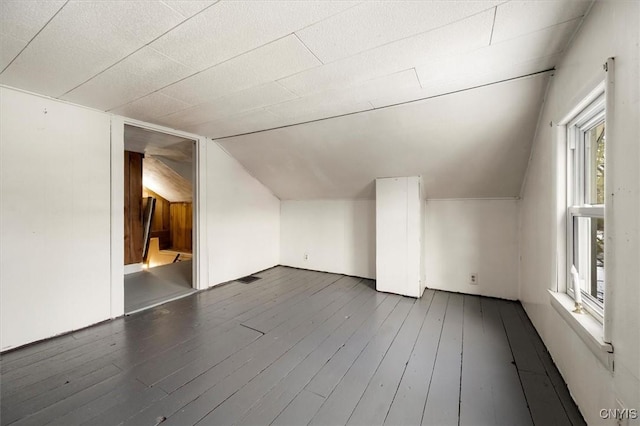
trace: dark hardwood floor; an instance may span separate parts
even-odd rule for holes
[[[376,292],[372,281],[332,274],[278,267],[259,273],[262,279],[249,284],[235,282],[181,299],[155,308],[1,355],[1,425],[119,425],[233,425],[340,425],[344,424],[437,425],[584,425],[583,421],[551,359],[519,303],[427,290],[420,300]]]

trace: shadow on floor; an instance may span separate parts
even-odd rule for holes
[[[192,261],[189,260],[156,267],[144,271],[126,275],[124,279],[125,303],[125,313],[129,314],[148,307],[154,306],[167,301],[196,292],[192,287]]]

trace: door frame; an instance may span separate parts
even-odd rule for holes
[[[192,228],[193,270],[192,287],[197,290],[208,289],[208,267],[206,241],[206,138],[201,136],[146,122],[119,116],[111,116],[111,318],[124,315],[124,161],[124,126],[128,125],[194,140],[193,179],[193,209]]]

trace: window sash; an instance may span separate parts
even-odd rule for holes
[[[586,202],[592,198],[586,191],[592,191],[590,179],[590,165],[592,146],[588,146],[587,133],[596,126],[605,121],[605,97],[603,93],[583,109],[567,126],[567,146],[568,150],[567,161],[567,213],[566,217],[567,245],[566,292],[575,300],[575,290],[571,275],[571,266],[575,264],[576,247],[587,252],[588,256],[578,252],[582,260],[578,261],[581,265],[576,265],[585,277],[590,279],[597,274],[594,243],[593,227],[577,226],[577,218],[593,218],[592,224],[598,219],[603,219],[605,214],[604,205],[591,205]],[[604,305],[587,292],[581,289],[583,307],[595,318],[600,322],[604,323]],[[588,264],[590,270],[585,273]]]
[[[567,259],[568,263],[567,292],[572,298],[576,299],[574,284],[570,272],[571,266],[575,265],[578,270],[582,272],[581,276],[591,284],[594,277],[597,283],[596,254],[593,244],[595,234],[594,221],[591,221],[591,226],[581,226],[576,219],[581,218],[601,219],[604,218],[604,206],[585,208],[590,211],[595,209],[599,210],[592,215],[588,214],[583,210],[580,214],[574,214],[571,212],[573,208],[569,208],[567,231],[568,229],[568,254]],[[602,323],[604,319],[604,303],[600,302],[589,293],[581,289],[583,307],[595,318]],[[589,273],[584,273],[588,265]],[[579,251],[576,253],[575,247],[579,247]],[[587,254],[586,256],[582,250],[586,250]],[[585,240],[590,243],[584,244]],[[576,254],[579,256],[576,260]]]

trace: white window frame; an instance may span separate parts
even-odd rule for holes
[[[614,83],[615,59],[609,57],[603,67],[604,72],[594,73],[592,80],[567,104],[568,110],[559,120],[551,122],[554,145],[552,160],[555,186],[554,190],[555,196],[553,214],[553,237],[556,242],[556,249],[550,254],[553,267],[549,271],[552,284],[549,289],[550,305],[585,344],[596,357],[611,372],[614,368],[614,351],[611,336],[615,325],[612,320],[612,311],[615,307],[610,302],[615,289],[616,282],[615,247],[612,242],[616,237],[616,224],[613,218],[615,207],[611,188],[616,188],[615,175],[611,171],[615,169],[615,158],[611,155],[616,139],[616,119],[614,97],[615,87]],[[576,313],[575,302],[571,295],[570,263],[567,259],[569,253],[568,226],[567,214],[569,209],[569,200],[573,201],[566,193],[571,190],[568,182],[571,177],[571,172],[568,167],[570,126],[578,116],[604,93],[606,133],[605,157],[607,170],[604,199],[606,208],[605,229],[605,263],[607,270],[606,283],[604,294],[604,319],[601,323],[590,313]],[[583,206],[582,210],[574,210],[573,214],[582,213],[594,213],[590,206]]]
[[[596,98],[574,116],[572,120],[566,125],[567,136],[567,186],[566,227],[567,232],[566,279],[566,293],[575,300],[576,296],[570,271],[574,261],[574,247],[581,241],[590,240],[590,234],[588,229],[581,230],[579,235],[574,232],[574,222],[576,218],[585,217],[596,219],[600,218],[604,219],[605,213],[605,204],[593,205],[586,202],[587,182],[585,168],[589,163],[588,158],[588,147],[585,138],[586,133],[601,123],[605,122],[605,134],[607,130],[605,116],[605,102],[604,85],[603,83],[596,92]],[[600,323],[604,323],[604,304],[599,302],[586,292],[582,291],[581,296],[582,307]],[[584,263],[579,269],[584,271]],[[589,256],[589,260],[593,261],[593,256]],[[588,246],[586,250],[592,250]],[[587,275],[591,275],[592,269]]]

